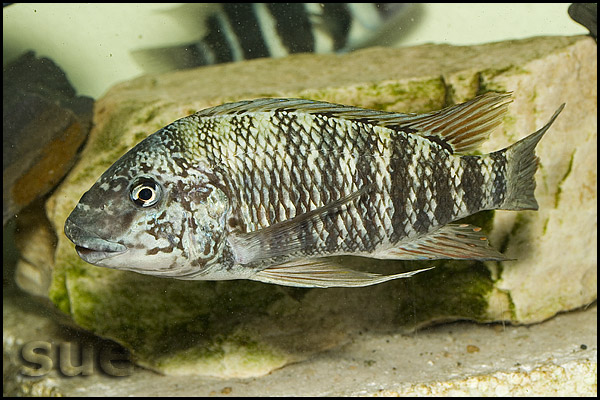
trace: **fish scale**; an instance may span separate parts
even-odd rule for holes
[[[242,164],[232,162],[227,141],[223,139],[217,151],[206,150],[206,154],[215,154],[217,160],[227,166],[227,175],[231,176],[234,188],[244,188],[243,195],[235,199],[241,207],[243,225],[250,231],[258,230],[323,206],[328,202],[358,190],[359,186],[374,180],[374,175],[390,175],[386,168],[380,170],[374,169],[372,159],[390,160],[389,144],[383,129],[358,122],[336,121],[332,118],[309,115],[307,120],[301,121],[288,112],[274,111],[254,118],[263,118],[269,122],[259,124],[273,128],[256,136],[240,135],[237,126],[251,127],[257,122],[251,123],[248,116],[221,119],[221,125],[237,127],[230,130],[230,140],[235,140],[234,158],[245,158]],[[315,232],[303,250],[302,254],[311,254],[371,252],[389,238],[389,228],[396,229],[398,238],[425,233],[436,221],[427,212],[433,198],[429,185],[440,179],[440,174],[430,175],[429,179],[416,179],[426,176],[429,160],[421,156],[422,152],[430,153],[434,143],[420,138],[409,138],[408,147],[414,149],[411,160],[405,167],[405,172],[397,172],[411,175],[410,189],[409,202],[403,194],[396,194],[399,203],[395,208],[391,198],[391,189],[389,185],[375,188],[376,198],[368,202],[366,195],[361,212],[355,205],[349,205],[346,213],[325,218],[320,229],[328,234]],[[265,167],[266,160],[283,155],[292,160],[295,167],[292,175],[294,184],[287,187],[273,186],[267,188],[271,196],[264,196],[266,175],[283,175],[291,173],[283,169],[273,171]],[[412,224],[391,226],[385,224],[385,216],[390,208],[393,214],[396,207],[409,209],[408,221]],[[283,198],[282,191],[288,191],[291,202],[300,206],[290,215],[276,214],[284,205],[276,200]],[[358,151],[369,151],[361,171],[355,164]],[[306,154],[316,154],[317,163],[310,166],[305,159]],[[328,154],[341,155],[335,165],[326,161],[331,159]],[[378,147],[365,144],[381,140],[383,152],[379,151]],[[453,171],[443,171],[444,176],[460,173],[460,167]],[[316,180],[324,182],[321,190],[315,190]],[[313,140],[316,130],[320,133],[318,141]],[[446,223],[457,215],[451,214],[442,224]],[[286,148],[287,152],[280,152],[277,148]],[[275,143],[268,138],[279,138]],[[199,119],[200,131],[203,119]],[[209,141],[205,143],[218,143],[218,141]],[[246,134],[252,130],[246,129]]]
[[[392,113],[300,99],[259,99],[226,104],[203,110],[171,124],[145,139],[109,168],[83,197],[65,223],[65,232],[83,259],[96,265],[179,279],[251,279],[263,282],[304,287],[358,287],[404,278],[429,269],[386,275],[349,270],[332,256],[347,255],[381,259],[414,260],[455,259],[506,260],[505,256],[493,249],[477,226],[453,223],[459,219],[486,209],[524,210],[538,208],[534,195],[537,158],[533,150],[563,108],[563,104],[543,128],[508,147],[487,155],[467,155],[500,124],[510,101],[510,94],[487,93],[467,102],[424,115]]]

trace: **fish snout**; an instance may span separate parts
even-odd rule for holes
[[[120,243],[109,241],[79,226],[73,221],[70,216],[65,223],[64,230],[66,237],[74,243],[78,255],[85,261],[89,263],[94,264],[101,260],[121,254],[127,251],[127,247]]]

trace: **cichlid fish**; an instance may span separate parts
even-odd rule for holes
[[[506,148],[486,155],[463,155],[477,147],[501,121],[510,101],[510,94],[486,93],[467,102],[423,115],[392,113],[300,99],[262,99],[232,103],[206,109],[176,121],[146,138],[114,163],[84,195],[65,223],[65,235],[73,242],[80,257],[91,264],[164,277],[201,280],[248,279],[290,286],[313,287],[360,287],[411,276],[426,269],[390,275],[384,275],[348,270],[333,256],[350,255],[381,259],[416,260],[451,259],[503,260],[507,257],[492,248],[478,227],[452,222],[480,211],[493,209],[520,210],[539,208],[534,195],[537,160],[533,150],[564,107],[563,103],[543,128]]]

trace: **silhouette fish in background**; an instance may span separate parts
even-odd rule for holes
[[[390,3],[227,3],[209,6],[185,5],[171,12],[172,17],[182,21],[196,20],[198,24],[204,24],[205,35],[196,42],[161,48],[134,50],[131,56],[148,72],[157,72],[265,57],[282,57],[294,53],[325,53],[349,51],[375,42],[382,45],[388,44],[391,39],[388,34],[390,25],[400,24],[398,20],[416,9],[418,5]]]
[[[590,31],[590,35],[597,41],[597,3],[574,3],[569,6],[568,11],[569,16],[575,21],[585,27]]]

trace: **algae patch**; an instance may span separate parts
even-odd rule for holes
[[[530,217],[528,217],[526,213],[522,212],[518,212],[516,216],[515,221],[510,231],[500,242],[499,249],[501,253],[505,253],[508,247],[510,240],[520,235],[523,230],[529,226],[530,221]]]
[[[573,162],[575,154],[575,150],[573,150],[565,173],[561,179],[558,183],[557,188],[555,195],[555,208],[558,208],[560,200],[560,197],[562,193],[562,185],[569,176],[572,170]]]
[[[493,282],[490,271],[483,262],[447,261],[428,262],[428,265],[437,267],[426,274],[419,274],[404,282],[406,291],[411,294],[400,299],[397,305],[396,320],[398,324],[408,329],[417,328],[425,324],[452,319],[457,317],[481,321],[487,321],[488,300],[489,294],[493,288]],[[435,289],[435,296],[430,292]]]
[[[112,339],[131,350],[134,357],[150,368],[164,372],[162,366],[175,367],[177,360],[188,359],[182,368],[197,369],[206,364],[212,368],[236,357],[240,357],[239,368],[253,359],[253,370],[261,370],[265,373],[285,362],[283,354],[259,342],[235,333],[249,321],[265,315],[269,306],[285,295],[276,286],[247,281],[223,282],[201,281],[182,281],[156,278],[123,271],[117,271],[88,265],[75,256],[67,258],[71,261],[57,270],[51,293],[51,300],[80,326],[102,337]],[[212,375],[207,368],[202,374]],[[226,353],[218,350],[227,348]]]
[[[423,80],[412,80],[400,82],[396,81],[383,82],[378,84],[361,84],[350,87],[340,88],[330,88],[318,90],[311,89],[302,91],[297,97],[313,100],[319,100],[333,103],[357,105],[367,108],[393,112],[427,112],[443,108],[445,104],[446,87],[440,76]]]
[[[289,356],[267,344],[257,341],[246,335],[240,334],[234,334],[227,336],[221,335],[213,339],[210,343],[190,348],[171,357],[161,357],[143,362],[146,366],[162,371],[170,375],[196,375],[243,378],[263,375],[286,364],[289,360]]]

